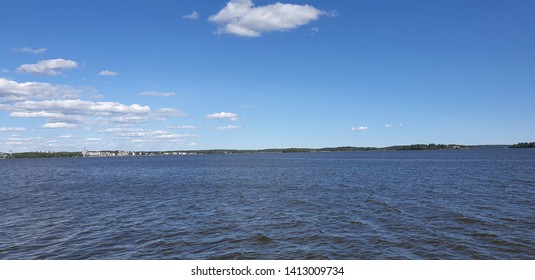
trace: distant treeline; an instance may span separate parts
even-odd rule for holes
[[[316,148],[318,149],[310,148],[290,148],[272,149],[250,150],[231,150],[233,149],[225,150],[226,149],[218,150],[206,150],[186,151],[188,152],[198,154],[228,154],[251,153],[293,153],[316,152],[351,152],[374,151],[390,151],[395,150],[399,151],[406,150],[443,150],[466,149],[474,148],[472,146],[449,144],[414,144],[412,145],[407,145],[393,146],[381,148],[373,147],[358,147],[348,146],[336,147]]]
[[[390,150],[443,150],[462,149],[469,149],[473,147],[471,146],[462,145],[450,144],[412,144],[414,145],[394,146],[388,147],[383,149]]]
[[[24,152],[20,153],[15,153],[8,155],[7,154],[7,158],[15,158],[13,159],[22,158],[64,158],[81,157],[83,153],[79,152]]]
[[[520,143],[509,146],[509,148],[535,148],[535,142],[520,142]]]

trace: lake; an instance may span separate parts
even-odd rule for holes
[[[470,150],[354,152],[346,153],[289,153],[101,158],[72,158],[0,160],[0,259],[316,259],[535,259],[535,149],[482,148]]]

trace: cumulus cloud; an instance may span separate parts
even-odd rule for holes
[[[314,7],[307,5],[302,5],[277,3],[263,6],[254,6],[253,0],[230,0],[225,7],[216,14],[209,17],[209,21],[218,25],[218,33],[223,34],[230,34],[247,37],[257,37],[266,32],[291,30],[307,24],[312,21],[316,20],[322,15],[326,13]]]
[[[139,95],[144,96],[150,96],[167,97],[176,96],[176,93],[172,92],[162,92],[150,91],[146,91],[148,92],[143,92],[139,93]]]
[[[117,72],[106,70],[102,70],[104,71],[101,71],[97,74],[100,76],[117,76]]]
[[[234,113],[224,112],[220,112],[218,113],[210,114],[205,117],[207,119],[225,119],[233,121],[237,121],[239,119],[238,115]]]
[[[62,74],[62,70],[66,70],[73,69],[78,67],[78,63],[76,61],[57,58],[59,59],[42,60],[35,64],[24,64],[17,68],[18,73],[27,73],[54,76]]]
[[[27,129],[20,127],[0,127],[0,132],[19,132],[24,131]]]
[[[357,126],[359,127],[354,127],[350,129],[353,131],[365,131],[369,129],[367,126]]]
[[[33,49],[28,47],[25,47],[21,48],[13,48],[9,50],[16,52],[20,52],[36,54],[41,54],[47,51],[47,49],[45,48]]]
[[[0,78],[0,101],[5,102],[12,102],[23,101],[31,99],[35,100],[52,99],[62,99],[75,98],[79,96],[81,92],[80,90],[68,86],[60,85],[53,85],[48,83],[30,82],[19,83],[15,81],[3,78]]]
[[[194,20],[198,19],[199,15],[195,10],[193,11],[189,14],[182,16],[182,18],[187,19]]]

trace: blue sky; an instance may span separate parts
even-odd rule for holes
[[[535,1],[482,1],[418,1],[347,1],[285,0],[281,2],[241,0],[201,1],[197,0],[69,1],[6,0],[0,3],[0,151],[76,151],[86,148],[96,150],[178,150],[224,148],[251,149],[293,147],[360,146],[383,146],[418,143],[503,144],[535,140]]]

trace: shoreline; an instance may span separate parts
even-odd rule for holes
[[[218,149],[196,150],[151,151],[132,151],[112,150],[90,151],[85,149],[80,152],[56,152],[52,151],[42,152],[34,152],[0,153],[0,159],[48,158],[71,158],[94,157],[127,157],[150,156],[184,156],[199,155],[222,154],[245,154],[268,153],[303,153],[326,152],[358,152],[381,151],[412,151],[419,150],[423,151],[440,150],[463,150],[472,149],[485,146],[471,145],[443,144],[414,144],[410,145],[401,145],[385,147],[358,147],[348,146],[336,147],[314,148],[283,148],[261,149],[256,150],[252,149]],[[491,145],[494,147],[511,147],[508,145]]]

